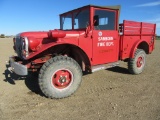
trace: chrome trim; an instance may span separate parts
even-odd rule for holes
[[[21,54],[23,58],[23,59],[27,59],[25,58],[28,57],[29,53],[29,45],[28,38],[26,37],[22,37],[21,40],[22,38],[21,43],[22,47]],[[26,55],[24,57],[23,53],[23,49],[24,50],[26,51]],[[25,45],[23,42],[24,39]]]
[[[29,49],[28,51],[29,46],[28,39],[27,37],[24,37],[25,43],[26,56],[26,58],[29,54]]]

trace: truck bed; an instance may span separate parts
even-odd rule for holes
[[[122,24],[119,24],[119,30],[122,36],[123,35],[155,35],[155,32],[156,24],[141,22],[132,21],[124,20]]]
[[[147,54],[152,52],[154,48],[155,34],[156,34],[155,32],[156,28],[156,24],[148,23],[144,22],[140,22],[124,20],[122,24],[119,24],[120,40],[120,51],[119,49],[120,53],[119,52],[120,56],[120,59],[123,60],[127,58],[129,58],[131,57],[131,53],[134,48],[138,42],[146,42],[148,45],[149,46],[148,51],[146,49]]]

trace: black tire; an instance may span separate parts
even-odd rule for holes
[[[82,73],[82,71],[79,65],[76,61],[69,57],[63,56],[57,56],[53,58],[52,58],[43,65],[40,71],[39,76],[39,85],[41,90],[47,97],[52,98],[64,98],[69,96],[75,92],[77,90],[81,83]]]
[[[145,51],[141,49],[137,49],[134,55],[134,58],[130,59],[129,58],[128,65],[128,69],[131,74],[139,74],[143,72],[141,71],[143,71],[146,64],[146,55]]]

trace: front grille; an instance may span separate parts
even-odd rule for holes
[[[16,40],[15,44],[16,50],[16,54],[17,52],[18,57],[23,58],[22,55],[22,38],[20,36],[16,36],[15,40]]]

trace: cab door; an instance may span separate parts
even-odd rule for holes
[[[99,64],[103,64],[107,63],[114,62],[118,61],[118,57],[119,43],[119,37],[117,27],[117,14],[116,10],[96,9],[95,8],[94,15],[94,29],[92,33],[93,47],[93,64],[95,65]]]

